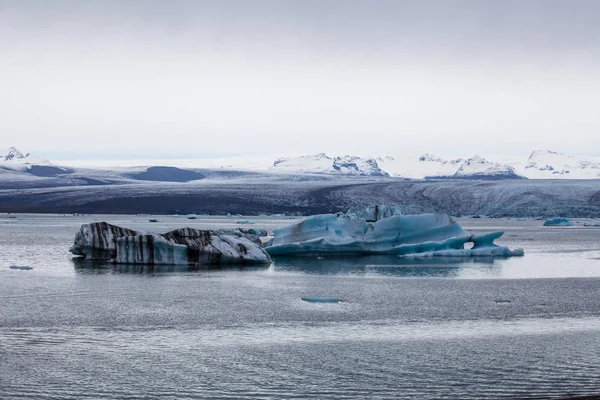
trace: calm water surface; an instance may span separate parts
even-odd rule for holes
[[[236,227],[237,220],[251,220],[251,226],[271,229],[291,222],[286,218],[204,217],[189,221],[184,217],[156,217],[160,222],[150,224],[144,216],[45,216],[0,214],[0,399],[173,399],[224,398],[229,399],[332,398],[549,398],[600,393],[600,229],[577,224],[570,228],[542,228],[542,221],[467,219],[459,222],[472,231],[506,230],[501,244],[525,248],[526,257],[503,260],[427,260],[407,262],[395,257],[369,257],[354,259],[279,259],[268,268],[246,270],[231,268],[190,270],[186,268],[93,265],[71,261],[68,250],[81,223],[104,220],[135,229],[161,231],[183,226],[207,228]],[[301,296],[337,296],[345,300],[337,305],[301,302]],[[11,270],[10,265],[33,266],[31,271]]]

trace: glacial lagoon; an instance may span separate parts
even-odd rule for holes
[[[275,258],[273,265],[264,268],[115,265],[74,261],[68,251],[81,224],[100,220],[142,231],[166,231],[185,226],[203,229],[246,227],[275,229],[296,220],[290,217],[210,217],[115,215],[46,215],[0,214],[0,398],[94,399],[281,398],[534,398],[597,394],[600,388],[600,227],[583,225],[594,221],[573,219],[573,227],[543,227],[540,220],[459,219],[460,225],[471,232],[506,231],[497,243],[513,248],[523,248],[526,256],[506,259],[407,259],[385,256],[351,258],[327,257]],[[302,297],[338,298],[338,303],[305,302]],[[30,266],[31,270],[13,269],[9,266]]]

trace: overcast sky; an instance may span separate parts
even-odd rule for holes
[[[15,146],[46,157],[209,157],[269,153],[316,153],[377,155],[427,151],[445,156],[467,156],[475,153],[526,154],[535,149],[550,149],[575,154],[600,156],[600,1],[454,0],[273,0],[55,1],[0,0],[0,147]]]

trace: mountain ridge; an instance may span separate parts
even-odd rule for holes
[[[146,166],[142,167],[142,162],[128,167],[82,168],[63,166],[21,151],[11,146],[8,150],[0,151],[0,169],[4,170],[5,176],[11,171],[46,177],[68,174],[78,170],[89,174],[92,170],[94,175],[120,175],[129,178],[135,177],[133,173],[143,172],[154,167],[176,167],[182,171],[172,170],[169,175],[173,172],[180,174],[174,181],[188,181],[184,175],[192,177],[187,171],[197,171],[203,169],[239,171],[298,175],[347,176],[357,176],[379,178],[429,179],[469,179],[486,180],[509,179],[600,179],[600,159],[567,155],[559,152],[547,150],[534,150],[526,160],[520,161],[515,160],[499,162],[477,155],[467,158],[446,159],[430,153],[425,153],[418,157],[396,156],[361,157],[356,155],[330,156],[325,153],[295,157],[279,157],[270,162],[266,159],[261,163],[244,162],[251,158],[228,159],[226,164],[219,164],[219,159],[203,160],[186,160],[193,165],[181,166],[177,160],[146,161]]]

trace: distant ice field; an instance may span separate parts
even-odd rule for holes
[[[147,183],[39,188],[0,189],[0,212],[87,213],[115,213],[132,214],[145,213],[168,214],[245,214],[252,215],[285,213],[294,215],[299,212],[306,215],[362,209],[372,204],[394,204],[405,214],[439,212],[457,216],[532,217],[585,217],[600,218],[600,180],[553,180],[453,181],[408,181],[386,178],[337,178],[330,176],[312,177],[288,176],[245,176],[222,179],[205,179],[186,183],[156,182]]]

